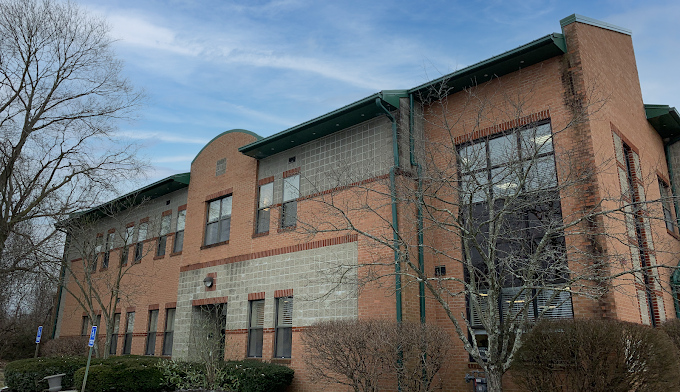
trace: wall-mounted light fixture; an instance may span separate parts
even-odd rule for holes
[[[213,286],[214,282],[214,281],[213,277],[209,276],[207,276],[203,281],[205,287],[209,288]]]

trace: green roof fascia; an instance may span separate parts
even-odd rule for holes
[[[511,50],[459,70],[411,89],[407,92],[415,94],[419,98],[427,98],[433,90],[441,83],[446,82],[450,88],[449,93],[455,93],[469,87],[483,83],[541,62],[556,56],[566,53],[566,44],[563,33],[553,33]]]
[[[660,135],[663,138],[670,138],[680,136],[680,114],[675,107],[670,107],[669,105],[649,104],[645,104],[644,106],[647,119],[650,123]]]
[[[385,114],[376,105],[376,99],[381,99],[389,110],[395,110],[399,105],[399,98],[408,97],[407,90],[384,90],[321,116],[278,133],[239,148],[239,152],[257,159],[262,159],[278,153],[339,131]]]
[[[227,134],[236,132],[248,134],[254,136],[258,141],[262,139],[262,136],[259,135],[251,131],[250,131],[243,129],[232,129],[221,133],[216,136],[212,139],[200,150],[192,161],[191,164],[192,165],[199,155],[213,142],[222,136]]]
[[[632,35],[632,30],[618,26],[605,22],[590,18],[582,15],[577,14],[573,14],[560,20],[561,27],[564,27],[570,24],[577,22],[586,24],[610,30],[618,32],[624,34],[628,35]]]
[[[143,187],[95,207],[88,210],[72,214],[69,219],[93,214],[98,218],[106,216],[108,212],[114,211],[119,207],[121,211],[139,204],[146,200],[151,200],[173,192],[188,186],[190,182],[190,173],[182,173],[167,177],[158,181]]]

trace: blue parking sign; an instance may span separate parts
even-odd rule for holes
[[[93,347],[96,336],[97,326],[92,326],[91,332],[88,344],[89,347]]]
[[[38,344],[40,343],[42,334],[43,326],[39,326],[38,329],[35,343]]]

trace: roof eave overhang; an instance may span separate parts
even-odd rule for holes
[[[176,191],[189,186],[190,180],[190,173],[182,173],[167,177],[156,182],[143,187],[117,198],[85,211],[72,214],[68,219],[81,218],[96,219],[137,206],[144,202],[149,201]]]
[[[447,94],[452,94],[473,86],[481,84],[510,73],[515,72],[557,56],[563,55],[566,51],[566,44],[563,34],[552,33],[519,47],[477,63],[416,87],[407,92],[414,94],[416,98],[422,101],[442,98],[442,90]]]
[[[647,119],[663,139],[670,138],[674,138],[680,136],[680,114],[675,108],[668,105],[650,104],[644,104]]]
[[[395,110],[399,105],[399,98],[408,97],[407,90],[384,90],[319,117],[260,140],[238,148],[241,153],[257,159],[262,159],[267,157],[361,123],[384,114],[376,105],[376,99],[380,99],[389,110]]]

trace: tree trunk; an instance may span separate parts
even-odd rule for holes
[[[503,373],[498,368],[494,366],[489,366],[485,372],[487,383],[488,392],[502,392],[503,389],[502,384],[502,379]]]

